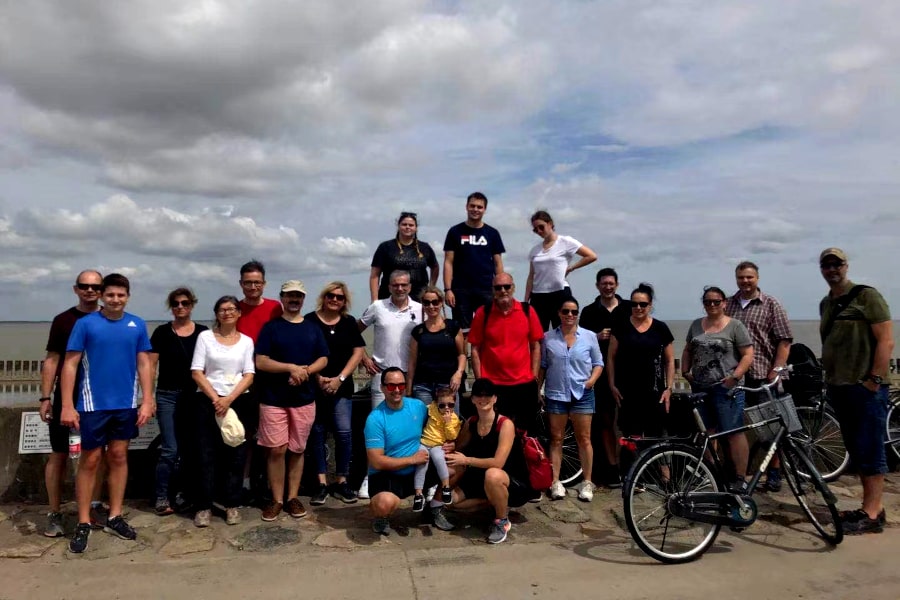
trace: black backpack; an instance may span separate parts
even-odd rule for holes
[[[786,392],[792,395],[797,404],[810,404],[813,398],[822,393],[824,380],[822,364],[809,347],[801,343],[793,343],[790,348],[787,362],[794,367],[788,378],[782,381]]]

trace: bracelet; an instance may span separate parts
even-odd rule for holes
[[[452,288],[444,288],[444,292],[447,293],[452,291]]]
[[[39,398],[39,402],[50,401],[53,399],[49,396],[44,396]]]

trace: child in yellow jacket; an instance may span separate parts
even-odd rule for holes
[[[445,442],[456,440],[461,426],[461,418],[454,412],[455,404],[455,394],[448,388],[439,387],[436,391],[436,399],[428,407],[428,419],[422,433],[420,450],[425,449],[429,454],[429,462],[433,462],[442,486],[441,500],[445,504],[450,504],[452,500],[451,490],[449,486],[449,472],[442,447]],[[415,494],[413,502],[413,512],[419,512],[424,510],[425,500],[423,491],[428,462],[416,467],[414,478]]]

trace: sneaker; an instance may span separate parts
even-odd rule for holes
[[[565,488],[559,480],[555,480],[552,484],[550,490],[550,496],[552,500],[559,500],[565,498],[566,494]]]
[[[195,527],[202,528],[209,527],[211,520],[211,510],[205,509],[196,512],[193,520]]]
[[[441,500],[445,505],[452,505],[452,489],[449,487],[442,487]]]
[[[539,503],[542,498],[542,494],[541,490],[531,490],[530,495],[527,499],[527,502],[532,503]]]
[[[775,493],[779,492],[782,488],[782,477],[779,469],[771,468],[767,472],[767,476],[765,488],[767,491]]]
[[[727,486],[728,492],[733,494],[744,495],[746,494],[748,489],[748,485],[746,481],[742,479],[738,479]]]
[[[175,511],[179,513],[187,512],[190,507],[190,503],[185,497],[182,492],[178,492],[175,497],[173,504]]]
[[[124,540],[135,540],[137,535],[135,530],[129,525],[121,515],[120,515],[108,520],[103,530],[108,533],[115,535]]]
[[[326,485],[320,483],[316,491],[311,495],[310,500],[310,504],[314,506],[320,506],[325,504],[326,499],[328,495],[328,489]]]
[[[369,499],[368,486],[368,475],[363,480],[356,496],[360,499]]]
[[[429,502],[433,500],[437,492],[437,485],[433,485],[427,490],[426,491],[425,496],[425,500]]]
[[[842,522],[846,523],[851,522],[855,522],[862,519],[868,516],[866,512],[860,508],[859,509],[849,510],[845,510],[839,511],[839,517]]]
[[[507,535],[511,528],[511,524],[507,517],[503,519],[495,519],[491,527],[487,540],[488,543],[493,544],[498,544],[503,542],[507,539]]]
[[[157,499],[155,503],[155,511],[157,515],[162,516],[170,515],[175,512],[169,502],[168,498],[162,497]]]
[[[239,524],[242,520],[241,514],[238,508],[234,507],[226,508],[226,524],[230,526]]]
[[[75,553],[83,553],[88,545],[88,541],[92,528],[91,523],[79,523],[76,527],[74,536],[70,542],[69,547],[70,552]]]
[[[276,502],[272,501],[266,506],[262,512],[261,517],[262,520],[268,522],[274,521],[279,515],[282,511],[283,505],[281,502]]]
[[[47,537],[55,538],[56,537],[61,537],[64,535],[63,522],[63,515],[59,512],[49,512],[47,516],[47,525],[43,533]]]
[[[424,509],[425,501],[425,497],[421,494],[416,494],[413,501],[412,508],[412,512],[422,512]]]
[[[602,482],[604,486],[610,489],[619,489],[623,487],[621,476],[617,473],[615,473],[610,475],[607,479]]]
[[[594,492],[594,487],[592,483],[588,481],[584,481],[582,485],[580,490],[578,494],[578,500],[585,502],[590,502],[593,500]]]
[[[374,519],[372,524],[372,528],[375,533],[381,535],[388,536],[390,533],[390,524],[387,518],[380,517]]]
[[[104,524],[109,520],[109,508],[101,503],[96,503],[92,502],[90,510],[90,524],[93,529],[99,530],[104,528]]]
[[[843,521],[843,527],[845,535],[859,535],[869,533],[882,533],[886,522],[886,515],[883,509],[875,519],[868,517],[868,514],[861,510],[862,515],[856,515],[855,520]]]
[[[331,495],[346,504],[352,504],[357,502],[357,494],[352,489],[347,481],[343,481],[335,484],[332,488]]]
[[[300,500],[296,498],[289,499],[287,505],[287,511],[290,516],[298,519],[304,517],[308,514],[307,511]]]
[[[443,531],[450,531],[456,528],[447,518],[444,514],[443,506],[430,507],[431,517],[431,521],[434,526]]]

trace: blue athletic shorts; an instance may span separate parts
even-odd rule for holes
[[[888,473],[884,441],[886,434],[886,421],[889,398],[889,386],[882,385],[876,393],[871,391],[861,384],[828,386],[828,402],[834,409],[841,428],[841,433],[852,463],[861,475],[868,476]]]
[[[115,440],[129,440],[138,437],[137,417],[138,410],[134,408],[115,410],[103,410],[79,413],[81,442],[82,450],[91,450],[102,447]]]

